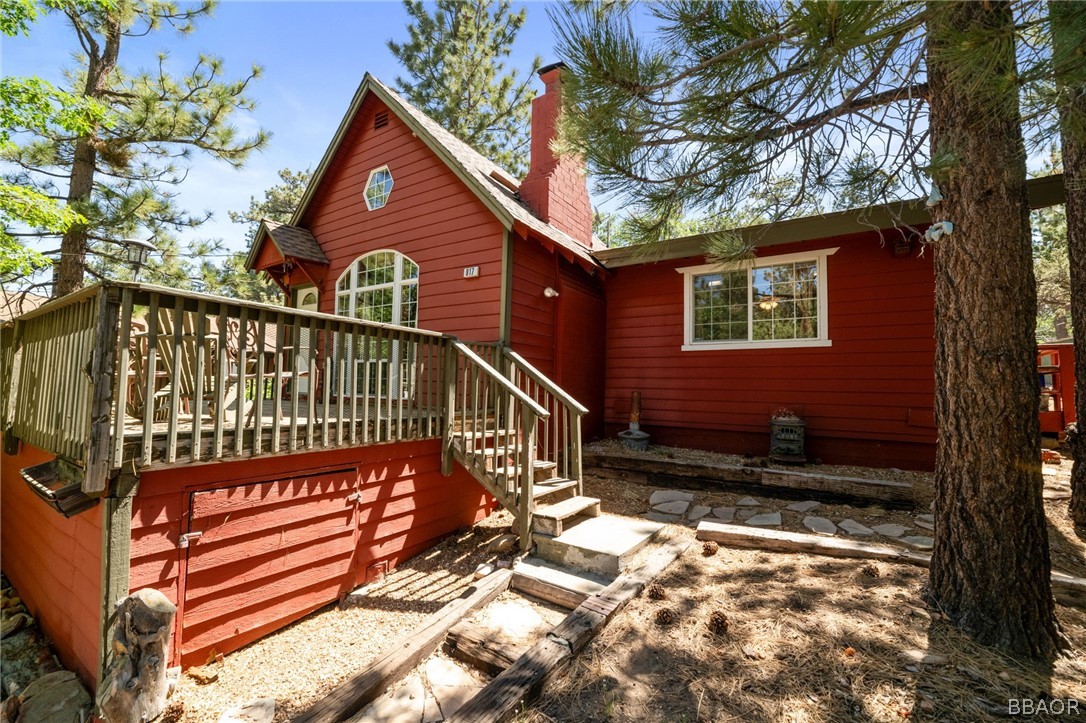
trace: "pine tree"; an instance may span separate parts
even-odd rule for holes
[[[16,149],[10,137],[13,131],[23,130],[40,133],[51,127],[70,134],[86,133],[93,125],[106,123],[108,119],[104,106],[90,99],[76,97],[37,77],[6,77],[0,78],[0,156]],[[63,233],[76,222],[85,222],[84,218],[52,197],[27,186],[2,180],[0,187],[0,280],[27,276],[50,263],[45,256],[21,242],[22,232],[14,231],[14,226]],[[5,4],[0,8],[0,33],[8,36],[29,35],[30,26],[39,16],[42,9],[33,0],[24,0]],[[107,3],[84,0],[85,7],[99,5],[105,7]]]
[[[262,219],[267,219],[287,224],[298,207],[311,175],[309,170],[295,172],[288,169],[282,169],[277,173],[282,182],[265,190],[263,200],[251,197],[248,209],[244,212],[230,211],[229,216],[233,222],[248,225],[247,236],[247,247],[251,247]],[[202,285],[208,292],[257,301],[272,302],[281,299],[281,291],[267,275],[252,273],[245,268],[246,252],[230,254],[221,264],[204,263],[201,270]]]
[[[514,41],[526,18],[526,10],[511,12],[509,0],[438,0],[432,15],[421,0],[404,0],[404,6],[411,19],[407,28],[410,39],[403,44],[390,39],[386,45],[407,71],[407,77],[396,77],[397,89],[408,99],[450,132],[517,176],[523,175],[527,168],[532,75],[542,64],[536,57],[528,74],[521,75],[516,69],[506,70],[505,62],[511,52]]]
[[[786,3],[673,0],[648,6],[661,28],[656,38],[635,34],[630,7],[620,2],[554,10],[562,55],[571,69],[562,145],[585,156],[602,190],[624,193],[641,212],[664,219],[737,205],[752,190],[782,175],[795,179],[793,204],[869,203],[925,195],[934,183],[944,199],[932,209],[932,222],[953,222],[953,232],[935,241],[937,470],[935,476],[936,534],[929,581],[931,602],[978,640],[1020,655],[1048,659],[1061,644],[1055,622],[1041,477],[1034,352],[1036,298],[1030,251],[1024,146],[1018,98],[1024,79],[1041,77],[1044,49],[1015,41],[1042,22],[1034,13],[1016,28],[1014,6],[1007,2],[883,2]]]
[[[1086,527],[1086,196],[1086,73],[1086,4],[1054,1],[1049,3],[1052,36],[1053,60],[1066,193],[1065,209],[1071,318],[1076,332],[1074,336],[1076,390],[1075,400],[1077,422],[1068,439],[1074,459],[1071,478],[1072,496],[1069,505],[1070,516],[1076,525]]]
[[[173,188],[183,182],[187,170],[185,161],[197,151],[239,167],[251,152],[264,146],[268,135],[262,131],[242,139],[231,122],[235,112],[252,110],[254,103],[246,94],[249,83],[260,74],[257,66],[241,80],[224,80],[221,60],[201,55],[184,75],[172,75],[169,56],[162,52],[154,69],[128,74],[120,64],[122,45],[168,26],[181,34],[193,31],[195,22],[213,11],[213,1],[181,6],[172,2],[119,0],[107,6],[79,3],[56,3],[68,20],[78,44],[77,66],[69,71],[72,95],[105,105],[111,115],[111,124],[93,123],[86,132],[75,134],[51,127],[36,133],[34,140],[5,155],[22,170],[15,181],[54,196],[62,196],[67,207],[85,218],[62,234],[54,293],[67,294],[81,286],[89,269],[87,253],[108,255],[118,252],[113,240],[135,237],[154,238],[157,246],[169,246],[172,232],[201,225],[211,214],[190,214],[177,206]],[[52,235],[46,228],[41,234],[44,239]],[[66,179],[68,189],[57,188]]]

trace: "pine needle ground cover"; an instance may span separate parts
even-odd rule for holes
[[[1076,699],[1086,712],[1086,611],[1057,605],[1057,617],[1074,651],[1047,669],[1023,663],[975,644],[926,607],[920,595],[928,573],[921,568],[879,562],[722,548],[708,557],[696,543],[656,581],[665,595],[636,598],[567,669],[550,681],[540,699],[519,719],[527,723],[558,721],[879,721],[930,720],[981,721],[1006,719],[1010,699]],[[1046,501],[1055,567],[1080,576],[1086,566],[1086,547],[1072,530],[1064,501]],[[585,492],[629,513],[650,488],[596,479]],[[849,513],[862,524],[883,522],[857,507]],[[671,527],[678,534],[693,536],[693,530]]]

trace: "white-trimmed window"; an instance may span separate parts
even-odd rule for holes
[[[711,264],[677,269],[684,277],[684,351],[704,350],[773,348],[810,346],[829,346],[827,302],[826,259],[839,249],[831,248],[818,251],[759,258],[729,267]]]
[[[369,175],[364,193],[365,200],[368,210],[372,211],[385,206],[393,188],[393,177],[388,167],[384,166],[372,171]]]
[[[418,327],[418,292],[419,266],[401,253],[391,250],[381,250],[362,256],[349,266],[338,279],[336,287],[337,301],[336,314],[371,321],[413,327]]]

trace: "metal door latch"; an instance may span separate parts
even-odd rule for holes
[[[189,547],[190,542],[198,540],[202,537],[203,532],[191,532],[180,535],[178,548],[184,549]]]

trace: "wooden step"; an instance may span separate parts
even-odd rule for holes
[[[602,591],[609,581],[603,577],[582,571],[576,571],[563,568],[536,557],[527,557],[517,562],[513,569],[512,588],[569,609],[574,609],[588,597]]]
[[[663,528],[661,524],[646,520],[604,515],[584,521],[568,529],[561,535],[553,538],[543,535],[535,535],[536,548],[535,555],[558,565],[572,567],[607,576],[615,577],[623,573],[634,556]]]
[[[552,461],[536,460],[533,466],[534,480],[537,484],[553,478],[553,474],[557,467],[557,463]],[[499,481],[503,480],[511,476],[515,478],[519,479],[520,467],[507,466],[496,471],[495,476]]]
[[[582,496],[577,496],[539,508],[533,514],[533,528],[535,532],[552,536],[560,536],[564,530],[573,525],[578,518],[585,517],[597,517],[601,514],[600,499]]]
[[[545,496],[558,492],[575,488],[577,484],[577,481],[554,477],[540,482],[536,482],[533,486],[533,500],[537,500]]]

